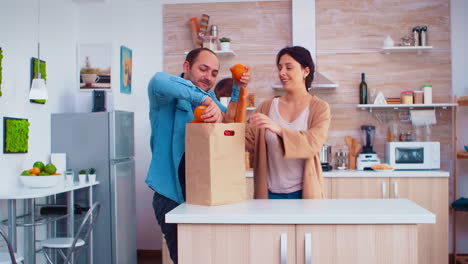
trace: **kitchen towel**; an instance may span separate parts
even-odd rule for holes
[[[246,200],[245,155],[245,123],[190,123],[186,125],[185,149],[186,181],[186,202],[189,204],[206,205],[210,206],[240,202]]]
[[[433,125],[437,123],[436,121],[435,110],[410,110],[410,114],[412,123],[415,126],[429,125]]]

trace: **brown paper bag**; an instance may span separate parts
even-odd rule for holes
[[[245,157],[245,123],[191,123],[186,126],[185,148],[186,176],[186,202],[190,204],[205,205],[217,205],[234,203],[246,200]]]

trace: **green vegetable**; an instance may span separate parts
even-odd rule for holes
[[[34,167],[36,167],[40,169],[40,171],[44,171],[44,167],[45,167],[44,163],[40,162],[42,161],[38,161],[34,163],[33,166]]]
[[[57,169],[53,164],[50,163],[46,165],[44,169],[44,171],[51,175],[56,173]]]
[[[21,175],[24,176],[29,176],[31,174],[29,170],[26,170],[22,172]]]

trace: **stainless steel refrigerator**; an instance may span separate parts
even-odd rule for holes
[[[53,153],[66,153],[67,169],[72,169],[77,176],[79,169],[96,168],[96,180],[100,182],[93,190],[93,201],[99,201],[102,205],[99,217],[93,232],[93,262],[97,264],[123,263],[128,264],[137,263],[136,246],[136,217],[135,184],[134,143],[134,116],[133,112],[116,111],[112,112],[80,113],[59,113],[51,115],[51,149]],[[75,198],[76,203],[86,198],[86,194],[76,193]]]

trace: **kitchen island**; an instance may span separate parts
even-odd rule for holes
[[[166,215],[166,222],[178,224],[179,263],[300,263],[357,263],[361,264],[388,263],[402,264],[417,263],[418,234],[417,230],[418,224],[435,224],[435,215],[407,199],[326,199],[324,200],[249,200],[235,204],[216,206],[205,206],[182,204]]]

